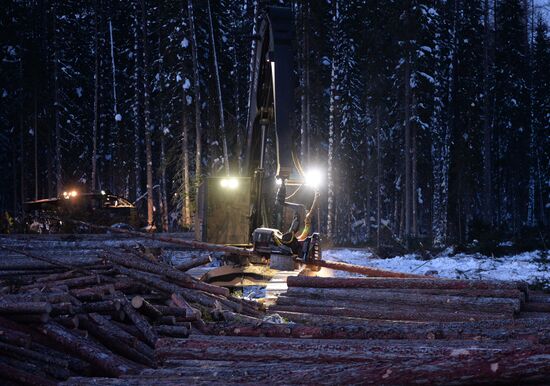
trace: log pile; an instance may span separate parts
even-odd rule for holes
[[[293,321],[305,323],[310,322],[314,324],[319,320],[378,320],[432,322],[460,322],[513,319],[522,311],[545,310],[545,303],[530,301],[526,283],[517,282],[443,279],[423,277],[410,278],[406,277],[331,278],[319,277],[295,276],[287,278],[288,291],[280,296],[270,310]]]
[[[288,278],[288,289],[267,312],[284,317],[290,323],[271,323],[264,321],[266,313],[259,304],[232,296],[227,289],[200,282],[189,275],[186,270],[211,261],[204,256],[173,267],[138,249],[127,250],[128,245],[79,253],[76,249],[71,253],[31,250],[8,246],[8,256],[19,256],[16,264],[10,258],[1,260],[5,267],[0,278],[0,380],[8,384],[54,385],[60,383],[68,385],[295,384],[473,384],[545,383],[550,377],[550,295],[529,291],[524,283],[439,279],[327,262],[323,266],[370,275],[365,278],[330,278],[299,276]]]
[[[143,371],[139,376],[129,375],[116,379],[97,379],[71,378],[65,385],[143,385],[216,384],[359,384],[390,385],[407,384],[511,384],[532,382],[536,384],[544,384],[550,374],[550,346],[530,343],[526,341],[509,341],[505,343],[465,341],[375,340],[294,339],[254,337],[198,336],[186,340],[172,339],[159,339],[155,353],[161,367]]]
[[[26,263],[2,272],[12,272],[0,278],[0,379],[25,384],[54,384],[74,376],[96,376],[119,377],[126,374],[136,374],[146,368],[155,368],[154,347],[160,338],[187,338],[192,332],[201,334],[212,320],[236,320],[237,316],[253,320],[262,315],[260,305],[231,296],[228,289],[203,283],[187,274],[185,270],[210,262],[210,258],[202,257],[176,267],[155,260],[138,250],[106,249],[94,255],[87,253],[81,258],[73,259],[74,254],[57,256],[2,246],[11,255],[24,256]],[[3,258],[6,267],[11,267],[9,258]]]

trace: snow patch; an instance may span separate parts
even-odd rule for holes
[[[409,254],[386,259],[374,258],[372,253],[365,249],[330,249],[322,252],[324,259],[360,265],[366,265],[377,268],[408,273],[423,274],[432,273],[439,277],[458,279],[496,280],[511,280],[524,281],[530,284],[542,283],[550,289],[550,269],[543,261],[542,257],[550,253],[550,250],[526,252],[515,255],[502,256],[497,258],[476,254],[466,254],[462,253],[454,255],[452,248],[448,248],[430,260],[426,260],[415,254]],[[334,275],[343,277],[348,276],[358,276],[345,272],[334,271]]]
[[[184,38],[181,43],[181,47],[186,48],[188,47],[189,43],[188,39],[186,38]]]
[[[119,122],[122,121],[122,117],[121,114],[116,114],[115,117],[115,121]]]

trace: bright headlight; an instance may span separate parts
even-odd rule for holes
[[[324,180],[324,173],[319,169],[314,168],[316,169],[311,169],[306,172],[304,176],[305,184],[307,186],[309,186],[315,189],[318,189],[323,184]]]
[[[239,184],[238,180],[235,178],[222,178],[220,182],[220,186],[223,188],[229,189],[233,190],[237,188]]]

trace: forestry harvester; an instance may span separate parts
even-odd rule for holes
[[[322,180],[322,173],[314,169],[304,171],[296,153],[294,144],[298,133],[293,120],[294,106],[293,53],[294,32],[291,9],[282,7],[268,7],[261,19],[257,40],[250,98],[250,111],[243,171],[244,177],[209,177],[202,185],[199,197],[197,222],[195,224],[196,238],[201,241],[252,248],[257,257],[225,256],[225,265],[207,273],[202,279],[208,282],[229,286],[255,285],[272,276],[272,269],[293,270],[296,264],[309,262],[321,258],[319,234],[312,231],[312,217],[317,214],[319,202],[319,185]],[[287,197],[287,189],[294,191]]]

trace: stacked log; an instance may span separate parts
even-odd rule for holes
[[[531,306],[527,303],[528,293],[525,283],[493,281],[437,279],[425,277],[396,277],[336,278],[296,276],[287,278],[288,291],[280,296],[270,310],[296,322],[310,322],[314,324],[322,317],[341,321],[351,318],[357,321],[364,320],[414,321],[421,322],[459,322],[513,319],[522,310],[544,310],[545,306]]]
[[[375,385],[430,384],[516,384],[520,383],[545,384],[550,374],[549,347],[545,346],[505,345],[497,346],[478,344],[474,346],[465,346],[459,342],[448,343],[443,347],[428,348],[425,352],[425,346],[415,342],[396,346],[391,342],[382,342],[355,348],[364,352],[356,355],[356,361],[333,361],[346,355],[345,342],[328,351],[326,356],[321,355],[328,347],[320,341],[304,347],[286,346],[291,340],[278,341],[265,338],[240,339],[236,342],[239,352],[227,346],[224,338],[217,341],[221,346],[207,342],[199,346],[213,349],[221,357],[225,352],[225,357],[218,361],[211,360],[175,359],[166,361],[166,366],[160,369],[146,370],[138,376],[128,376],[113,380],[73,378],[65,385],[148,385],[205,384],[284,384],[371,384]],[[176,343],[172,339],[162,353],[182,357]],[[246,355],[249,350],[253,353],[258,345],[264,348],[259,356]],[[247,360],[233,360],[232,354]],[[158,341],[162,346],[165,341]],[[262,344],[267,341],[267,346]]]
[[[252,319],[262,314],[259,304],[232,297],[227,289],[201,282],[184,272],[191,267],[209,263],[212,259],[202,257],[177,268],[163,262],[148,258],[138,251],[108,248],[96,251],[95,256],[85,253],[86,257],[73,259],[74,253],[67,258],[61,254],[39,253],[34,250],[22,250],[7,246],[1,246],[10,253],[22,256],[15,265],[7,258],[2,259],[7,272],[13,272],[13,266],[19,271],[27,271],[16,276],[5,275],[0,281],[0,379],[15,382],[37,384],[53,384],[77,375],[117,377],[155,367],[154,350],[156,342],[162,337],[186,338],[194,331],[205,330],[206,320],[234,320],[237,314]]]
[[[506,384],[528,382],[544,385],[550,375],[550,363],[547,359],[550,352],[550,345],[531,344],[524,341],[511,341],[504,343],[455,341],[433,342],[410,340],[399,341],[385,340],[335,340],[263,338],[219,337],[202,336],[185,340],[161,339],[157,342],[156,357],[163,366],[158,369],[144,370],[138,377],[130,375],[117,380],[73,378],[66,385],[104,384],[111,385],[144,385],[152,383],[159,385],[219,383],[222,379],[224,384],[372,384],[379,385],[412,384]]]
[[[11,245],[9,256],[18,255],[26,264],[12,264],[4,258],[5,271],[16,275],[0,275],[0,379],[8,384],[110,384],[114,385],[237,384],[357,384],[408,384],[412,383],[445,384],[544,383],[550,376],[550,328],[549,295],[529,292],[524,283],[436,279],[348,265],[324,265],[379,277],[339,279],[297,276],[288,278],[288,289],[269,310],[294,323],[270,323],[264,321],[265,312],[259,304],[232,296],[227,289],[200,282],[185,272],[190,268],[210,262],[210,257],[201,257],[173,267],[140,250],[123,247],[96,249],[95,255],[74,251],[67,258],[62,252],[22,250]],[[205,250],[209,245],[201,243],[195,247]],[[162,242],[170,242],[171,237],[163,237]],[[192,246],[186,241],[177,245]]]

